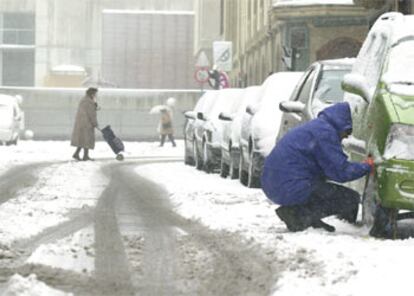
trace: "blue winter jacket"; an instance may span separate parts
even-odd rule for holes
[[[340,133],[352,128],[352,122],[350,108],[348,103],[342,102],[329,107],[319,113],[317,118],[291,130],[279,141],[265,160],[261,181],[263,190],[269,199],[280,205],[293,205],[306,203],[315,185],[318,181],[327,179],[338,182],[346,182],[360,178],[370,171],[370,165],[363,163],[348,162],[346,154],[342,151]]]

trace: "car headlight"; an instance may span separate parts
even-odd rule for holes
[[[414,125],[393,124],[390,129],[387,139],[385,148],[384,159],[393,159],[414,160]]]

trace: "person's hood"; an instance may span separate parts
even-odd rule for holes
[[[319,118],[328,122],[340,133],[347,130],[352,129],[352,120],[350,108],[349,104],[346,102],[341,102],[328,107],[322,111],[318,114],[318,118]]]

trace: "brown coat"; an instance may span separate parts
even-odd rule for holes
[[[159,129],[160,134],[163,135],[173,134],[174,131],[172,125],[172,115],[171,111],[168,110],[166,111],[161,112],[161,115]]]
[[[95,128],[98,125],[97,120],[97,116],[96,107],[95,103],[91,97],[86,96],[82,98],[79,104],[75,120],[75,122],[71,140],[71,145],[77,147],[89,149],[94,149],[95,145]]]

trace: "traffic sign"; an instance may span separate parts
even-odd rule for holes
[[[225,71],[231,71],[232,69],[232,42],[226,41],[217,41],[213,42],[213,49],[214,63],[220,70]]]
[[[194,77],[196,81],[200,83],[204,83],[208,81],[209,77],[208,67],[200,67],[198,68],[197,68],[194,74]]]
[[[206,54],[204,51],[201,51],[197,59],[196,66],[202,68],[211,66],[210,65],[210,63]]]

